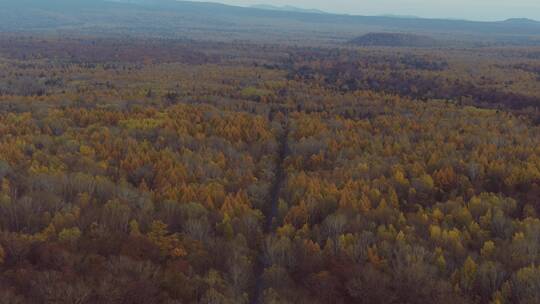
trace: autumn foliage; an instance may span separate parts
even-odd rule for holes
[[[82,39],[2,38],[0,46],[0,303],[501,303],[539,303],[540,290],[540,129],[538,125],[538,60],[533,49],[437,50],[338,49],[151,40],[138,42]]]

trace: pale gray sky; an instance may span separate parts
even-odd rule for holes
[[[407,15],[413,15],[422,17],[443,18],[459,18],[475,20],[500,20],[510,18],[528,18],[540,20],[540,0],[204,0],[236,5],[246,6],[258,4],[283,5],[290,5],[305,8],[315,8],[331,12],[364,15],[380,15],[384,14]]]

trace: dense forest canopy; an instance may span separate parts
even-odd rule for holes
[[[0,303],[535,303],[539,301],[540,264],[540,171],[539,84],[540,50],[531,48],[434,49],[301,47],[162,39],[130,40],[102,38],[38,38],[4,35],[0,46]]]
[[[540,303],[540,50],[536,22],[515,20],[491,23],[311,14],[171,1],[52,1],[50,7],[34,0],[0,2],[0,304],[37,303],[142,303],[268,303],[469,303],[473,304]],[[205,15],[214,16],[207,24],[199,20]],[[314,31],[313,24],[328,26]],[[408,33],[422,27],[430,30]]]

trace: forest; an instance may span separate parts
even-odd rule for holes
[[[424,48],[270,44],[241,41],[231,42],[158,38],[131,39],[90,36],[71,37],[0,34],[0,303],[89,303],[204,303],[213,304],[240,303],[469,303],[473,304],[540,303],[540,47],[501,46]]]

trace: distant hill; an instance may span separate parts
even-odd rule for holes
[[[359,16],[325,13],[315,10],[307,10],[289,7],[266,8],[241,7],[208,2],[199,2],[168,0],[0,0],[0,32],[61,33],[81,33],[95,35],[139,35],[163,38],[184,38],[188,39],[223,40],[237,39],[254,41],[283,42],[291,41],[317,44],[321,42],[332,45],[343,43],[361,34],[376,33],[406,32],[435,37],[439,40],[466,41],[473,44],[486,42],[490,44],[540,44],[540,22],[518,19],[496,22],[482,22],[455,20],[412,18],[402,18],[379,16]],[[368,37],[358,40],[360,44],[390,41],[392,45],[423,45],[430,42],[424,38],[414,37]]]
[[[421,19],[420,17],[413,15],[403,15],[387,14],[383,14],[385,15],[380,15],[380,17],[396,18],[407,19]]]
[[[441,42],[435,39],[428,36],[418,35],[414,34],[396,33],[368,33],[368,34],[352,39],[349,43],[354,45],[361,46],[371,46],[394,47],[429,47],[440,46]]]
[[[268,10],[279,11],[286,11],[290,12],[307,13],[322,14],[326,14],[328,13],[321,10],[315,9],[308,9],[300,8],[288,5],[284,6],[277,6],[262,4],[259,5],[254,5],[249,7],[251,8]]]
[[[520,24],[539,25],[540,23],[540,21],[532,20],[534,19],[522,18],[513,18],[502,21],[506,23]]]

